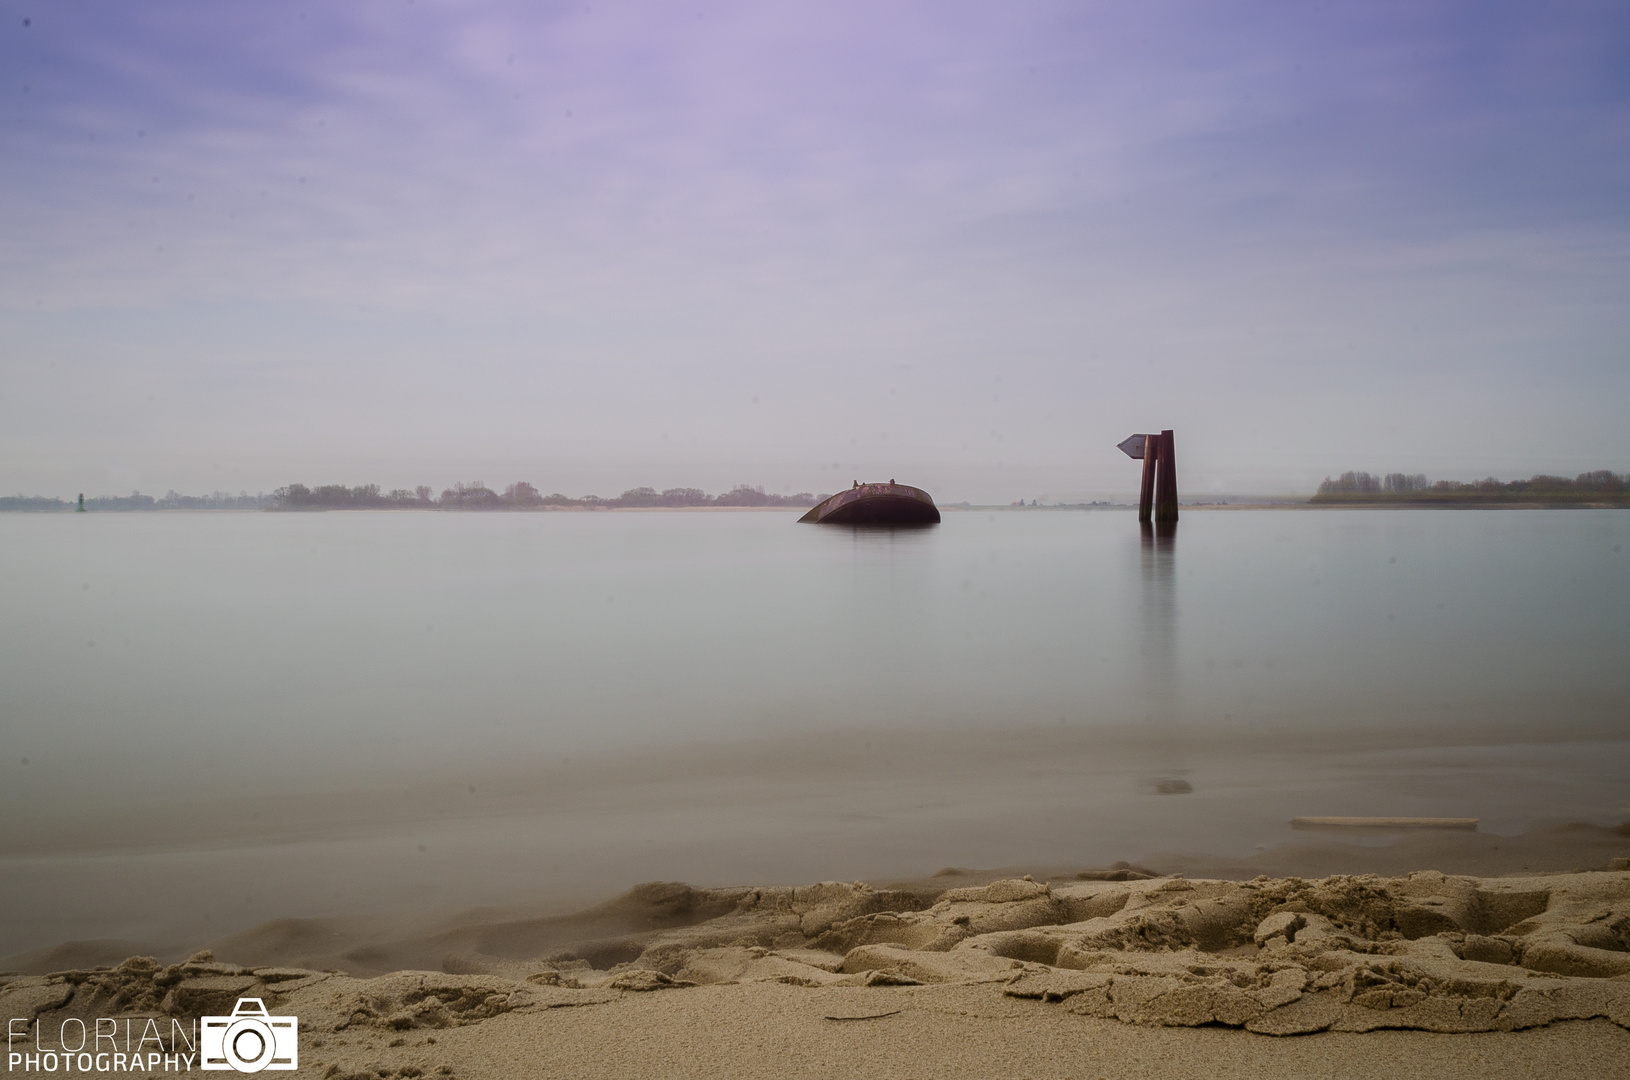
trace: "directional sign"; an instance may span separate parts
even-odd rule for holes
[[[1133,434],[1116,447],[1133,459],[1143,459],[1147,436],[1143,434]]]

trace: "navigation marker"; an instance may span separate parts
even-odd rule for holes
[[[1157,434],[1134,434],[1116,446],[1131,458],[1144,462],[1140,489],[1139,522],[1149,522],[1153,518],[1157,523],[1174,524],[1178,518],[1174,441],[1172,429],[1166,429]]]

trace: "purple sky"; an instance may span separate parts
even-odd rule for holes
[[[1325,474],[1353,468],[1464,478],[1630,465],[1630,7],[1610,3],[926,3],[560,4],[399,0],[330,4],[0,1],[0,491],[53,494],[267,489],[292,481],[408,485],[527,479],[546,491],[611,494],[636,484],[832,491],[856,479],[909,479],[946,501],[1097,497],[1134,490],[1137,468],[1113,448],[1128,432],[1175,427],[1185,493],[1309,491]]]

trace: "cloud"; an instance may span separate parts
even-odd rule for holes
[[[549,5],[392,0],[309,10],[250,4],[110,4],[52,8],[0,31],[0,63],[18,76],[0,192],[0,340],[35,351],[88,350],[102,366],[145,365],[195,406],[254,387],[272,417],[302,410],[318,445],[359,418],[301,397],[313,380],[376,388],[384,371],[402,411],[448,416],[447,441],[482,446],[492,413],[446,411],[449,357],[472,385],[517,387],[595,420],[560,427],[561,443],[644,455],[639,438],[670,408],[701,418],[718,453],[825,459],[823,411],[899,362],[917,365],[910,406],[893,405],[893,432],[934,461],[970,440],[993,462],[1043,462],[1076,452],[1066,428],[1071,409],[1199,411],[1219,399],[1257,416],[1283,395],[1413,379],[1438,388],[1490,368],[1516,380],[1549,364],[1606,378],[1621,363],[1627,262],[1624,29],[1610,6],[1191,4],[857,4]],[[1056,421],[1026,425],[984,391],[998,369],[1059,410]],[[1348,454],[1362,443],[1362,424],[1347,418],[1321,427]],[[212,330],[226,311],[260,330],[237,339]],[[741,409],[735,388],[751,384],[773,408]]]

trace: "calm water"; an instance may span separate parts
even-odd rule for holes
[[[0,515],[0,905],[0,955],[72,937],[184,935],[201,919],[221,933],[276,916],[552,897],[575,903],[654,876],[713,883],[924,873],[939,866],[1101,861],[1175,850],[1246,851],[1282,840],[1292,813],[1468,814],[1506,832],[1566,818],[1614,823],[1628,812],[1630,771],[1630,514],[1622,511],[1221,511],[1188,513],[1173,543],[1146,543],[1128,512],[952,512],[932,531],[863,533],[794,525],[794,515],[761,513]]]

